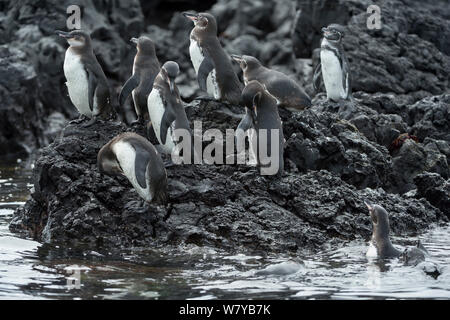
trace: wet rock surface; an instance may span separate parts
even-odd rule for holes
[[[382,205],[390,214],[391,227],[394,234],[417,234],[436,222],[449,221],[450,106],[449,81],[450,66],[448,34],[450,14],[444,0],[426,4],[419,1],[385,0],[376,2],[382,9],[382,30],[368,30],[366,9],[373,2],[364,0],[344,1],[190,1],[181,5],[176,1],[39,1],[20,1],[3,1],[0,5],[0,51],[0,146],[10,155],[23,154],[42,147],[33,173],[34,191],[25,206],[17,210],[10,228],[45,242],[86,243],[92,246],[121,247],[192,243],[232,250],[242,248],[274,252],[321,248],[331,241],[371,237],[371,223],[363,199]],[[178,12],[188,10],[209,11],[217,17],[219,39],[228,53],[254,55],[265,65],[288,74],[302,85],[313,100],[313,107],[295,114],[280,108],[285,138],[285,174],[278,178],[259,175],[255,168],[244,165],[184,165],[167,168],[170,200],[168,206],[151,205],[146,209],[126,178],[100,175],[96,167],[96,156],[99,149],[114,136],[125,131],[135,131],[145,137],[145,128],[126,126],[136,118],[130,98],[117,118],[125,123],[103,121],[91,128],[67,124],[67,120],[78,116],[68,97],[62,66],[67,44],[53,33],[57,29],[65,30],[66,9],[69,4],[79,4],[83,9],[82,27],[91,33],[95,52],[112,88],[114,105],[121,86],[131,74],[135,48],[128,42],[131,37],[146,35],[155,40],[157,56],[161,62],[176,60],[182,70],[176,81],[183,99],[188,102],[200,93],[189,56],[189,34],[193,24]],[[354,101],[329,103],[323,93],[316,94],[312,88],[312,71],[317,59],[321,27],[332,22],[343,23],[347,31],[343,43],[349,59],[353,80]],[[244,112],[242,107],[210,102],[201,104],[190,102],[185,110],[193,128],[193,121],[202,121],[203,131],[213,128],[223,131],[236,128]],[[418,138],[399,139],[403,133]],[[236,72],[242,76],[239,66],[233,62]]]

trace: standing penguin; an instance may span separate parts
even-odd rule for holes
[[[175,146],[175,142],[173,135],[174,129],[184,129],[190,132],[189,123],[180,96],[179,91],[175,83],[175,79],[179,72],[179,67],[177,63],[172,61],[167,61],[162,67],[159,73],[156,77],[153,85],[153,89],[149,95],[147,103],[151,123],[156,136],[164,152],[171,153]]]
[[[344,31],[342,26],[337,24],[332,24],[327,27],[322,29],[323,35],[323,39],[321,43],[320,62],[316,67],[314,73],[313,86],[317,93],[319,91],[320,81],[321,74],[322,75],[328,99],[336,102],[342,99],[345,100],[352,98],[351,79],[349,64],[344,51],[342,43],[342,39],[344,36]]]
[[[132,93],[137,119],[133,123],[142,123],[148,119],[148,115],[147,102],[148,96],[152,89],[154,80],[160,69],[160,65],[156,55],[155,46],[152,40],[144,36],[137,38],[132,38],[131,41],[137,46],[137,52],[134,60],[132,76],[128,79],[122,88],[119,97],[119,103],[121,107],[128,96]]]
[[[281,120],[278,113],[278,108],[276,99],[264,88],[262,84],[255,80],[248,82],[242,93],[242,100],[246,109],[246,114],[238,126],[237,135],[250,129],[254,129],[256,135],[256,141],[252,141],[255,137],[251,134],[249,138],[250,142],[250,151],[256,159],[262,173],[271,175],[276,174],[281,175],[284,170],[284,138]],[[274,147],[276,154],[272,154],[272,145]],[[264,133],[266,136],[265,144],[262,136]],[[276,140],[272,140],[272,133],[274,133]],[[269,165],[267,160],[272,161]],[[266,155],[268,159],[264,159]],[[270,166],[270,170],[266,169]],[[256,151],[254,148],[256,145]]]
[[[113,175],[121,174],[126,176],[137,192],[148,204],[154,200],[162,204],[167,203],[167,174],[162,160],[156,149],[149,141],[137,134],[130,132],[126,132],[115,137],[100,149],[97,158],[97,164],[100,172]]]
[[[185,12],[183,15],[194,22],[195,26],[190,35],[190,45],[189,50],[191,59],[196,73],[199,86],[201,90],[218,100],[238,105],[240,101],[242,86],[231,64],[230,58],[221,45],[217,36],[217,24],[214,16],[208,13],[204,13],[194,14]],[[199,99],[207,100],[207,98],[201,97]]]
[[[81,115],[80,120],[86,117],[92,119],[84,126],[89,126],[96,122],[97,116],[108,117],[112,111],[110,105],[110,92],[108,83],[105,75],[93,52],[90,35],[82,30],[74,30],[70,32],[56,31],[58,35],[66,39],[70,46],[66,51],[64,63],[64,73],[67,81],[66,83],[71,101],[75,106]]]
[[[265,67],[261,64],[259,60],[254,57],[245,55],[241,56],[237,55],[230,56],[238,63],[243,71],[243,77],[245,85],[252,80],[256,80],[265,86],[270,93],[276,98],[279,105],[291,111],[297,111],[302,110],[311,106],[311,99],[295,81],[282,73]]]

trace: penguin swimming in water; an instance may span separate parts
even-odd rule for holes
[[[84,126],[89,126],[96,122],[97,116],[108,117],[111,115],[110,97],[110,91],[107,79],[93,51],[91,41],[89,34],[81,30],[74,30],[70,32],[56,31],[58,35],[66,39],[70,46],[66,51],[64,63],[64,73],[67,81],[66,83],[70,99],[80,113],[80,120],[86,117],[92,119]]]
[[[200,97],[196,100],[218,100],[232,104],[238,105],[240,101],[242,88],[243,87],[234,71],[229,57],[222,47],[217,36],[217,25],[216,20],[213,15],[206,13],[193,14],[186,12],[182,14],[187,18],[193,21],[195,26],[191,32],[190,37],[190,45],[189,50],[192,63],[196,73],[199,86],[201,90],[211,97]]]
[[[291,111],[297,111],[302,110],[311,106],[311,99],[299,85],[292,79],[280,72],[264,67],[259,60],[254,57],[246,55],[241,56],[237,55],[230,56],[238,63],[243,71],[243,77],[245,86],[250,80],[256,80],[265,86],[270,93],[276,98],[279,105]]]
[[[342,100],[352,99],[351,77],[349,64],[343,48],[342,41],[344,34],[344,30],[342,26],[337,24],[331,24],[327,27],[322,29],[323,35],[323,39],[321,43],[320,62],[315,68],[313,82],[314,89],[318,92],[320,85],[320,80],[322,75],[328,99],[335,102]]]
[[[137,134],[130,132],[126,132],[115,137],[100,149],[97,158],[97,163],[100,173],[104,173],[112,175],[117,175],[121,174],[127,177],[130,182],[139,195],[148,203],[155,201],[164,204],[167,202],[167,174],[164,166],[163,161],[155,148],[148,140]]]
[[[163,152],[168,153],[172,152],[176,144],[173,134],[175,129],[184,129],[191,132],[189,124],[184,107],[182,103],[178,88],[175,83],[175,79],[179,72],[179,67],[177,63],[172,61],[168,61],[162,66],[160,71],[156,77],[153,85],[153,89],[149,95],[147,103],[151,123],[155,134],[162,148]]]
[[[393,258],[403,256],[408,259],[417,261],[417,259],[423,261],[428,253],[419,241],[416,247],[406,249],[403,253],[395,248],[392,244],[389,237],[390,228],[388,214],[382,206],[372,204],[365,200],[365,204],[368,208],[373,226],[373,231],[370,246],[367,252],[367,257],[388,258]],[[405,262],[408,262],[406,258]]]
[[[160,64],[156,55],[155,46],[152,40],[144,36],[140,36],[142,37],[130,39],[132,43],[136,44],[137,52],[134,60],[132,76],[126,81],[121,90],[119,97],[119,105],[122,106],[131,92],[137,117],[137,120],[132,123],[142,123],[148,119],[148,113],[147,102],[148,96],[152,89],[154,80],[160,69]]]
[[[249,142],[250,146],[250,150],[254,159],[256,159],[261,173],[266,175],[281,175],[284,170],[284,138],[282,124],[278,111],[277,100],[264,88],[262,84],[255,80],[252,80],[247,83],[242,93],[242,101],[245,105],[246,113],[237,128],[236,135],[240,135],[250,129],[254,129],[254,133],[250,132]],[[266,139],[262,140],[262,134],[266,134]],[[275,133],[275,140],[272,140],[272,133]],[[272,154],[273,150],[277,154]]]

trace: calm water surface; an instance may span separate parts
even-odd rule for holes
[[[262,257],[239,254],[231,256],[213,249],[187,246],[176,252],[132,249],[122,252],[98,252],[81,248],[64,248],[43,244],[27,239],[21,239],[7,229],[14,210],[25,202],[32,187],[30,163],[0,164],[0,299],[226,299],[253,299],[264,298],[287,299],[388,299],[396,298],[407,299],[413,298],[450,299],[450,225],[434,227],[418,237],[429,250],[432,260],[442,266],[442,275],[435,279],[418,268],[404,266],[396,260],[385,263],[367,260],[365,256],[368,244],[363,241],[348,242],[344,248],[333,248],[315,255],[300,256],[295,260],[281,256]],[[72,274],[71,267],[80,273],[80,288],[68,287],[68,279]],[[399,248],[412,244],[418,238],[410,239],[393,237],[394,244]],[[278,275],[273,270],[282,265],[288,274]],[[265,274],[259,272],[268,268]]]

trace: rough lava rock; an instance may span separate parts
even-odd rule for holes
[[[293,252],[305,249],[320,249],[332,239],[368,239],[372,231],[368,213],[363,201],[367,200],[383,205],[390,214],[391,225],[394,233],[415,234],[425,229],[432,223],[449,220],[444,214],[424,199],[411,199],[388,193],[381,188],[365,188],[367,183],[360,185],[358,179],[348,179],[360,188],[347,183],[331,170],[300,170],[288,156],[286,173],[281,177],[261,176],[254,167],[243,165],[178,165],[168,168],[169,205],[165,206],[150,205],[148,209],[142,207],[142,201],[126,178],[100,175],[96,167],[97,151],[114,136],[129,129],[122,123],[99,121],[98,125],[87,128],[77,125],[69,125],[51,145],[43,149],[33,172],[34,188],[30,200],[16,211],[10,226],[11,230],[31,235],[39,241],[66,244],[86,243],[92,246],[109,247],[176,245],[183,243],[211,246],[227,250],[262,250],[268,252]],[[380,157],[382,167],[386,165],[382,161],[387,152],[384,148],[371,143],[350,125],[325,112],[316,115],[310,110],[291,115],[286,127],[287,139],[301,142],[311,138],[320,142],[320,148],[328,152],[340,154],[350,167],[361,161],[369,166],[370,162],[362,160],[355,154],[365,151],[372,157]],[[239,117],[234,111],[219,103],[189,105],[190,121],[203,120],[203,130],[217,128],[225,132],[224,119],[237,125]],[[310,126],[315,121],[314,128],[328,124],[330,139],[324,134],[316,138]],[[140,134],[144,134],[144,127],[135,129]],[[359,172],[355,169],[349,175]]]

